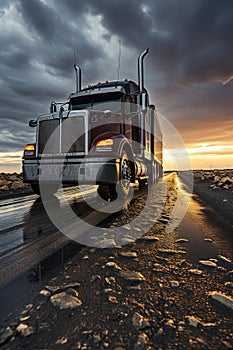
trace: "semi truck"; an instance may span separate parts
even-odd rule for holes
[[[47,191],[52,194],[56,193],[60,185],[78,185],[89,184],[98,185],[98,192],[105,199],[114,200],[119,197],[127,198],[131,187],[136,183],[140,185],[148,183],[155,183],[163,174],[162,155],[163,157],[162,134],[157,111],[155,105],[149,103],[149,95],[144,85],[144,59],[148,53],[148,48],[138,56],[138,83],[127,79],[101,82],[82,88],[80,67],[75,64],[76,82],[76,91],[70,94],[66,103],[51,102],[49,113],[40,115],[35,119],[29,121],[29,126],[36,128],[36,141],[25,146],[22,163],[23,169],[23,178],[25,183],[29,183],[36,194],[40,194],[41,188],[40,184],[44,182],[47,186]]]

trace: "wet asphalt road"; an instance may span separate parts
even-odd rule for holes
[[[166,178],[167,193],[162,193],[160,201],[165,203],[163,210],[157,214],[158,203],[150,203],[150,211],[137,228],[141,228],[154,216],[159,216],[150,226],[146,236],[151,236],[152,240],[139,238],[136,242],[130,241],[130,223],[141,211],[146,195],[142,193],[135,201],[130,209],[104,220],[102,224],[109,231],[118,226],[127,225],[128,231],[123,238],[129,239],[129,244],[121,248],[98,249],[69,243],[52,225],[36,196],[31,196],[3,201],[1,206],[0,259],[1,269],[5,271],[7,258],[12,256],[12,266],[17,256],[15,252],[22,252],[27,246],[32,255],[27,268],[19,266],[17,273],[8,271],[1,280],[3,287],[0,291],[1,304],[11,305],[2,309],[2,325],[11,327],[13,331],[12,339],[6,342],[3,348],[53,349],[57,348],[74,349],[97,349],[101,348],[120,349],[147,349],[151,348],[172,349],[200,348],[207,349],[221,349],[233,347],[232,311],[227,315],[226,309],[210,304],[208,295],[211,291],[218,290],[227,295],[232,295],[232,264],[219,259],[219,254],[233,260],[232,226],[213,210],[205,205],[197,195],[190,196],[184,185],[174,173]],[[45,284],[60,286],[69,283],[80,283],[78,290],[82,304],[77,311],[58,311],[51,303],[50,296],[45,297],[38,294]],[[16,330],[23,313],[30,316],[29,326],[34,330],[31,335],[25,337]],[[132,283],[121,275],[121,270],[139,272],[145,277],[144,282]],[[67,196],[77,204],[81,215],[91,214],[90,208],[80,204],[83,200],[71,191]],[[173,224],[183,213],[174,210],[180,193],[183,207],[190,206],[183,219],[176,228]],[[46,253],[33,262],[35,248],[46,240]],[[207,268],[200,264],[199,260],[217,261],[217,268]],[[139,326],[134,324],[134,313],[139,313],[147,324]],[[195,316],[200,322],[197,326],[190,325],[189,315]],[[131,258],[122,256],[121,252],[136,252],[135,257]],[[115,263],[118,267],[107,268],[106,262]],[[25,304],[30,302],[33,306],[25,313]],[[178,282],[178,287],[171,287],[171,280]],[[66,326],[61,322],[64,317],[66,321]],[[58,250],[49,260],[48,256]],[[17,294],[21,294],[24,298],[17,298]],[[172,231],[169,227],[168,222],[172,223]],[[117,240],[112,232],[111,239]],[[203,271],[196,275],[194,270]],[[20,276],[20,271],[27,273]],[[93,198],[93,190],[89,194]]]

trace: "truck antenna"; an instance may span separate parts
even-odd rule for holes
[[[118,79],[117,79],[119,82],[120,75],[120,71],[121,57],[121,41],[119,38],[119,48],[118,63]]]
[[[74,50],[74,66],[76,77],[76,92],[79,92],[81,89],[81,71],[80,67],[76,64],[76,55]]]

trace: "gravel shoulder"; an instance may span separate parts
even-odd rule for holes
[[[215,191],[213,191],[210,187],[211,182],[207,180],[205,181],[199,181],[197,180],[194,185],[194,193],[198,194],[202,199],[205,203],[212,207],[217,213],[221,214],[224,218],[228,220],[233,224],[233,193],[229,190],[227,191],[223,189],[219,189]]]
[[[233,170],[224,170],[220,171],[194,171],[194,193],[198,194],[202,199],[205,203],[212,207],[218,213],[233,224]],[[220,180],[224,179],[228,183],[226,184]]]
[[[62,270],[58,265],[42,281],[42,285],[37,284],[33,296],[3,323],[0,335],[0,342],[5,338],[2,349],[113,349],[117,350],[169,349],[233,349],[233,264],[228,258],[220,257],[211,263],[193,264],[189,261],[182,239],[177,232],[167,233],[165,229],[171,211],[175,204],[177,196],[176,173],[167,179],[168,192],[164,199],[166,204],[158,220],[151,227],[145,236],[120,248],[101,249],[86,247],[77,247],[77,253],[65,260]],[[128,210],[120,213],[103,223],[107,231],[118,225],[129,225],[125,237],[130,240],[132,229],[130,219],[142,210],[147,197],[145,194],[135,201],[134,205]],[[151,208],[151,213],[155,213],[159,203],[155,203]],[[141,222],[141,228],[149,221],[146,216]]]
[[[30,185],[23,183],[23,175],[21,172],[20,174],[16,173],[5,173],[1,172],[0,175],[0,200],[10,199],[12,198],[19,197],[32,194],[34,193],[31,189]]]

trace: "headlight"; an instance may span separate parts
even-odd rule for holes
[[[95,146],[95,151],[99,152],[98,151],[102,152],[107,151],[112,151],[113,145],[113,139],[104,139],[97,141],[97,142]]]
[[[35,155],[35,144],[27,144],[24,149],[24,158],[30,157],[34,157]]]

